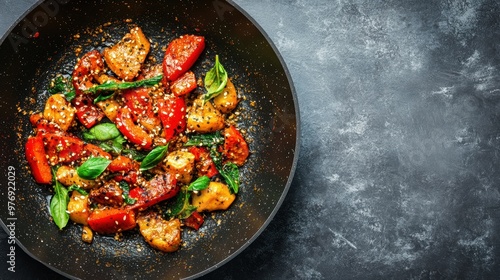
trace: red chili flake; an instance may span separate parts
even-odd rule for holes
[[[41,33],[37,32],[33,35],[33,38],[38,38],[40,34]]]

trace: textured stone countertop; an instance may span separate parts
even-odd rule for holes
[[[235,0],[267,33],[283,57],[294,81],[301,115],[301,151],[295,177],[282,207],[264,232],[242,253],[222,267],[201,279],[493,279],[500,274],[500,2],[493,0],[420,1],[322,0]],[[9,27],[35,0],[2,0],[0,4],[0,34],[4,34]],[[55,273],[18,251],[18,268],[27,268],[16,274],[19,279],[58,279]],[[2,231],[1,248],[6,251],[6,236]],[[6,256],[2,252],[0,259],[4,264]]]

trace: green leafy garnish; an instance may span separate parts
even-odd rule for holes
[[[222,154],[217,150],[216,146],[212,146],[210,150],[210,155],[219,173],[225,180],[228,186],[233,193],[237,194],[239,190],[240,181],[239,176],[239,169],[237,165],[233,163],[229,162],[223,165],[222,158]]]
[[[231,162],[229,162],[222,166],[221,170],[218,171],[225,180],[228,186],[233,193],[237,194],[239,190],[240,181],[239,176],[239,169],[237,165]]]
[[[151,151],[144,159],[141,163],[140,167],[140,171],[143,171],[148,170],[154,167],[162,161],[165,157],[168,151],[168,144],[164,146],[158,146]]]
[[[76,93],[72,84],[70,80],[67,79],[62,76],[57,76],[51,83],[51,84],[48,90],[49,93],[52,94],[62,93],[65,97],[67,101],[70,101],[75,98],[76,94]]]
[[[91,157],[79,167],[76,169],[78,176],[84,179],[90,180],[94,180],[95,179],[103,173],[107,167],[111,162],[111,160],[109,160],[103,157]]]
[[[214,133],[212,133],[197,135],[192,136],[184,145],[185,146],[201,146],[210,147],[214,145],[218,145],[223,143],[224,142],[224,138],[221,134],[219,130]]]
[[[83,92],[88,93],[94,94],[101,91],[114,91],[140,87],[151,87],[156,85],[162,81],[163,75],[159,75],[152,78],[131,82],[117,82],[109,80],[102,84],[89,88]]]
[[[109,153],[117,154],[121,154],[123,149],[123,145],[126,141],[126,140],[123,135],[120,135],[115,138],[99,144],[99,148],[100,147],[104,150]]]
[[[207,72],[204,80],[204,84],[207,91],[204,95],[203,101],[205,102],[215,97],[223,91],[227,83],[228,75],[226,71],[222,65],[219,61],[218,54],[215,57],[215,63],[214,67]]]
[[[166,216],[171,218],[176,217],[180,219],[185,219],[189,217],[197,208],[189,203],[189,200],[191,195],[189,191],[185,188],[182,188],[177,195],[174,203],[165,213]]]
[[[99,94],[94,100],[94,101],[92,102],[97,103],[101,101],[104,101],[113,97],[114,93],[115,92],[109,91],[111,92],[107,92]]]
[[[228,186],[233,193],[237,194],[239,190],[240,181],[239,174],[239,169],[237,165],[233,163],[229,162],[224,164],[223,161],[222,154],[217,150],[217,146],[224,142],[224,138],[219,131],[211,134],[197,135],[190,138],[184,145],[187,146],[205,146],[210,148],[210,155],[219,173],[225,180]]]
[[[206,189],[210,183],[210,178],[207,176],[205,175],[198,178],[190,184],[187,190],[190,191],[200,191]]]
[[[82,195],[88,195],[88,192],[80,187],[76,185],[72,185],[68,188],[68,192],[71,191],[76,191]]]
[[[111,123],[102,123],[93,127],[88,131],[83,133],[83,137],[85,141],[94,140],[105,141],[114,139],[121,135],[120,131],[117,128],[115,124]]]
[[[125,203],[130,204],[134,204],[136,201],[136,199],[131,198],[129,195],[129,191],[130,191],[128,183],[124,182],[125,181],[120,181],[119,186],[122,190],[122,195],[124,199]]]
[[[123,135],[120,134],[119,136],[113,139],[100,143],[99,146],[100,147],[107,152],[113,154],[118,155],[122,154],[130,157],[134,160],[142,162],[147,155],[148,154],[134,149],[124,149],[124,148],[123,144],[127,141],[126,140]]]
[[[143,152],[133,149],[125,149],[121,151],[123,154],[128,156],[132,158],[132,159],[137,161],[140,162],[144,161],[145,157],[146,159],[147,154]]]
[[[60,182],[56,180],[56,175],[53,170],[53,175],[55,183],[54,188],[54,194],[51,200],[50,205],[50,212],[53,219],[55,223],[59,229],[63,229],[67,224],[69,220],[69,215],[67,211],[67,206],[69,202],[70,198],[69,199],[68,191]]]

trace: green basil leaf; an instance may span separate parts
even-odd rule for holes
[[[127,89],[141,87],[151,87],[157,85],[163,79],[163,75],[159,75],[152,78],[140,80],[132,82],[120,82],[108,81],[100,85],[94,86],[83,92],[90,93],[94,94],[101,91],[114,91]]]
[[[222,144],[224,142],[224,138],[221,134],[219,130],[214,133],[209,133],[205,134],[195,135],[188,139],[188,141],[183,145],[186,146],[201,146],[210,147],[210,146]]]
[[[50,212],[53,219],[55,223],[59,229],[63,229],[67,224],[69,220],[69,215],[67,211],[67,206],[69,202],[70,198],[69,199],[68,191],[60,182],[55,179],[56,177],[55,173],[53,170],[55,183],[54,188],[54,194],[51,200],[50,205]]]
[[[93,127],[88,131],[83,133],[83,137],[85,141],[94,140],[105,141],[114,139],[121,135],[120,131],[117,128],[115,124],[111,123],[101,123]]]
[[[101,148],[105,151],[109,153],[119,154],[121,153],[121,149],[115,149],[117,148],[113,146],[111,142],[102,142],[104,143],[100,143],[99,146]]]
[[[123,149],[123,145],[126,141],[126,140],[123,135],[119,135],[119,136],[111,140],[109,140],[105,142],[100,143],[99,146],[107,152],[110,153],[117,154],[117,155],[121,154]]]
[[[171,208],[164,212],[167,217],[170,218],[174,218],[176,217],[181,219],[185,219],[189,217],[197,208],[189,203],[190,197],[190,192],[187,191],[187,189],[183,188],[178,194],[174,203],[171,207]]]
[[[122,135],[117,136],[119,137],[114,138],[112,143],[116,148],[121,150],[123,147],[123,145],[126,141],[125,137]]]
[[[96,140],[95,136],[91,133],[88,131],[84,131],[83,134],[83,139],[86,141]]]
[[[222,154],[217,150],[216,146],[212,146],[210,150],[210,155],[219,173],[225,180],[228,186],[233,193],[237,194],[239,190],[240,181],[239,174],[239,167],[235,164],[230,162],[223,165]]]
[[[207,92],[204,96],[204,102],[209,100],[215,97],[223,91],[226,86],[228,78],[228,74],[222,65],[219,61],[218,54],[215,57],[215,63],[214,67],[209,70],[206,74],[204,81],[205,89],[206,87]]]
[[[235,194],[237,194],[239,190],[240,181],[239,174],[239,169],[237,165],[233,163],[229,162],[229,163],[225,164],[219,172],[226,182],[231,191]]]
[[[71,91],[64,92],[64,95],[67,101],[70,102],[76,97],[76,92],[75,90],[71,90]]]
[[[114,92],[109,92],[101,94],[95,98],[93,102],[95,103],[93,104],[100,102],[100,101],[104,101],[108,99],[109,99],[114,96]]]
[[[158,164],[164,159],[167,154],[168,150],[168,144],[164,146],[159,146],[155,148],[150,152],[148,154],[141,163],[140,167],[140,171],[143,171],[148,170],[154,167]]]
[[[80,187],[76,185],[71,185],[68,189],[68,191],[76,191],[80,193],[82,195],[88,195],[88,192]]]
[[[133,159],[139,162],[143,162],[147,155],[147,154],[134,149],[125,149],[121,152],[125,155],[129,156]]]
[[[71,101],[75,98],[76,94],[76,93],[70,80],[62,76],[58,76],[53,80],[52,79],[51,84],[48,90],[49,93],[52,94],[63,93],[67,101]]]
[[[126,204],[134,204],[136,201],[136,199],[131,198],[129,195],[129,191],[130,191],[128,183],[124,182],[125,181],[120,181],[119,186],[122,190],[122,195]]]
[[[212,159],[218,171],[220,171],[222,168],[222,154],[217,150],[217,146],[211,146],[209,152]]]
[[[184,211],[177,216],[180,219],[186,219],[190,217],[192,213],[196,211],[197,207],[196,207],[192,205],[188,204],[184,209]]]
[[[84,179],[90,180],[94,180],[95,179],[103,173],[107,167],[111,162],[112,161],[102,157],[91,157],[84,163],[79,167],[77,168],[77,172],[78,176]]]
[[[187,190],[190,191],[200,191],[205,189],[209,186],[210,182],[210,178],[207,176],[205,175],[198,178],[190,184]]]

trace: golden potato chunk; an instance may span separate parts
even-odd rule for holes
[[[213,99],[215,108],[219,110],[221,112],[225,114],[229,113],[235,109],[238,103],[238,98],[236,90],[233,83],[228,79],[226,86],[223,92],[218,95]]]
[[[92,188],[95,187],[97,183],[95,181],[91,180],[81,179],[83,178],[79,177],[75,168],[67,166],[62,166],[58,168],[56,175],[57,180],[62,184],[66,186],[76,185],[83,189],[87,190]]]
[[[224,128],[224,117],[219,110],[215,109],[211,102],[207,101],[203,104],[203,100],[199,98],[194,101],[187,115],[187,129],[195,131],[201,133],[207,133],[214,132],[220,130]]]
[[[121,79],[128,81],[134,79],[141,70],[142,64],[145,60],[150,50],[150,43],[139,27],[135,27],[123,37],[121,41],[116,44],[113,47],[104,49],[104,57],[107,64],[112,71]]]
[[[208,212],[220,210],[224,210],[228,209],[235,199],[236,195],[230,192],[228,186],[222,183],[218,182],[210,182],[210,183],[207,189],[201,191],[197,194],[193,194],[192,199],[192,205],[196,207],[198,212]]]
[[[195,157],[191,152],[177,150],[167,155],[166,160],[164,167],[165,170],[175,175],[176,179],[180,182],[185,184],[189,184],[191,182],[195,165]]]
[[[78,191],[73,191],[69,202],[67,206],[68,213],[71,220],[76,223],[84,225],[88,225],[87,220],[89,216],[88,196],[80,194]]]
[[[68,130],[72,124],[74,119],[75,114],[75,110],[68,101],[67,102],[63,94],[54,94],[49,97],[45,105],[43,113],[43,118],[50,121],[55,123],[64,131]]]
[[[82,231],[82,241],[86,242],[87,243],[92,243],[94,234],[93,233],[92,229],[89,226],[85,225],[84,224]]]
[[[96,103],[96,104],[104,113],[106,117],[110,120],[114,122],[116,118],[118,110],[120,107],[119,103],[116,100],[112,99],[107,99],[109,100],[100,101]]]
[[[174,219],[169,221],[165,220],[157,212],[140,212],[137,222],[141,234],[149,245],[154,248],[166,252],[173,252],[179,249],[181,244],[181,224],[179,219]]]

